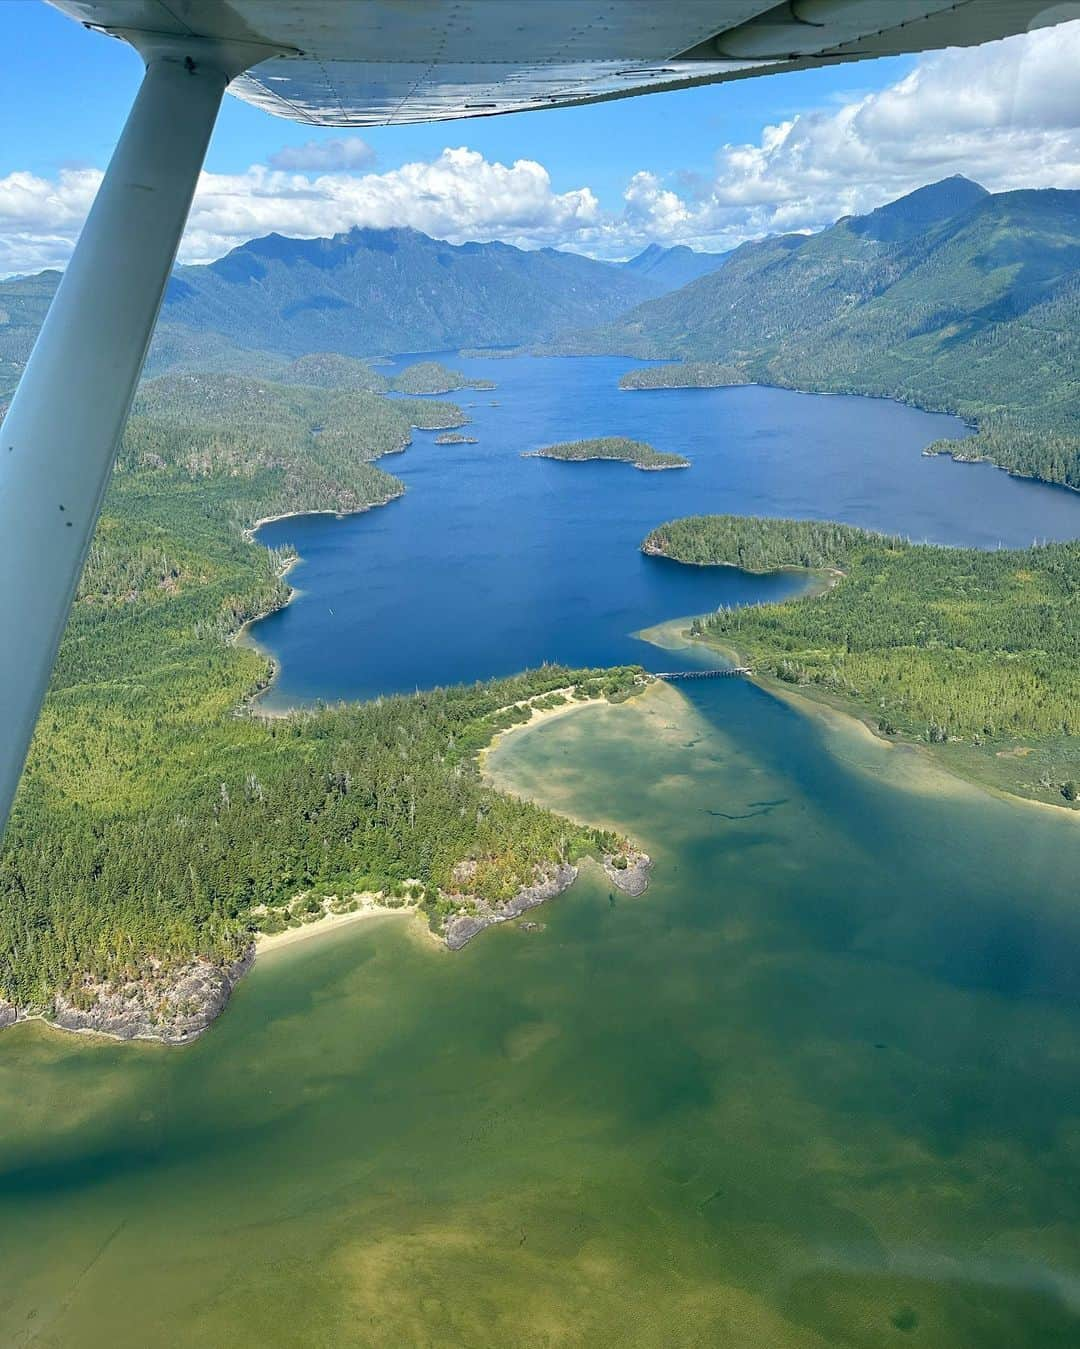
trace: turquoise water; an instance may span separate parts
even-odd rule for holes
[[[58,1346],[673,1346],[1039,1349],[1080,1344],[1080,910],[1077,818],[996,799],[935,773],[916,753],[876,744],[851,724],[804,713],[739,680],[653,690],[625,706],[590,708],[505,737],[487,759],[494,780],[583,818],[629,830],[657,859],[650,891],[632,901],[587,866],[570,892],[535,914],[543,930],[497,927],[451,957],[405,917],[364,922],[263,956],[209,1034],[185,1049],[100,1043],[23,1025],[0,1036],[0,1344]],[[404,502],[353,521],[287,522],[316,547],[280,637],[286,690],[318,692],[286,638],[332,606],[320,579],[338,576],[357,605],[340,604],[340,670],[366,688],[376,636],[368,596],[391,582],[384,529],[443,482],[443,515],[463,469],[439,447],[419,443],[392,467],[417,466]],[[520,461],[513,446],[498,471],[507,483],[540,470],[596,537],[639,539],[649,510],[665,519],[695,472],[644,476],[627,468]],[[1080,500],[987,471],[920,459],[914,430],[881,460],[902,479],[894,509],[945,512],[944,482],[977,495],[952,501],[958,538],[982,529],[986,493],[1013,500],[1014,530],[1027,529],[1042,502],[1063,531]],[[653,571],[632,551],[619,577],[626,595],[591,627],[625,633],[680,610],[677,569]],[[417,636],[415,682],[468,655],[446,626]],[[512,662],[535,625],[565,631],[537,601],[490,651]],[[846,469],[833,476],[853,496],[864,405],[828,399],[853,427]],[[503,619],[500,553],[467,599]],[[434,547],[412,528],[393,553],[419,594],[431,579],[404,560]],[[568,531],[552,555],[581,556],[565,516],[552,511],[547,527]],[[931,431],[911,410],[873,403],[874,415]],[[783,511],[823,486],[778,486]],[[758,584],[732,574],[693,573],[712,587]],[[520,538],[539,530],[530,486]],[[812,474],[819,457],[793,446],[798,472]],[[634,643],[653,665],[685,657]],[[514,416],[506,375],[495,412]],[[515,533],[503,518],[493,527],[508,551]],[[587,606],[571,633],[592,641]]]

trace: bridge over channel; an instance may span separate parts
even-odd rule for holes
[[[697,679],[709,679],[743,677],[753,675],[752,667],[728,667],[703,670],[691,670],[671,672],[655,672],[656,678],[669,682]]]

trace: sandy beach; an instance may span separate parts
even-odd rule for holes
[[[257,956],[317,937],[323,936],[356,923],[384,917],[414,918],[418,912],[416,904],[408,904],[392,907],[381,902],[377,896],[358,896],[359,906],[356,910],[339,913],[329,911],[307,923],[272,934],[257,934],[256,939],[256,952]]]

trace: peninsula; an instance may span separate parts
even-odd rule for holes
[[[450,369],[440,363],[428,361],[411,365],[390,381],[390,388],[396,392],[409,395],[439,395],[464,389],[491,390],[497,388],[494,382],[484,379],[470,379],[459,372]]]
[[[989,551],[918,544],[840,524],[720,515],[688,517],[658,527],[642,543],[645,552],[693,565],[733,565],[752,572],[796,568],[819,574],[825,583],[803,596],[777,603],[722,610],[694,620],[688,634],[733,655],[763,680],[855,713],[883,737],[923,744],[959,775],[1042,802],[1068,806],[1080,799],[1080,671],[1076,659],[1080,633],[1076,578],[1080,573],[1080,542],[1051,543],[1025,549]]]
[[[619,388],[623,390],[644,390],[690,388],[713,388],[743,385],[752,382],[746,373],[733,365],[709,361],[687,361],[649,366],[626,372],[619,380]]]
[[[35,1016],[68,1029],[176,1042],[192,1038],[220,1011],[251,959],[256,934],[303,924],[317,910],[369,893],[414,904],[441,940],[458,916],[505,916],[522,893],[568,875],[583,855],[616,861],[634,852],[631,842],[516,799],[483,782],[476,759],[495,734],[533,715],[537,700],[625,697],[644,677],[636,666],[600,671],[546,666],[508,680],[267,718],[251,698],[271,677],[267,655],[235,640],[245,623],[286,603],[291,593],[283,574],[296,554],[257,546],[249,534],[256,520],[300,512],[365,510],[400,496],[404,486],[373,461],[408,446],[413,427],[455,427],[467,420],[454,404],[387,397],[362,388],[339,389],[231,375],[177,375],[150,381],[140,389],[0,856],[0,1026]],[[320,360],[293,374],[321,379],[328,365]]]

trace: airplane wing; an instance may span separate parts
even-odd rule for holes
[[[149,35],[193,36],[279,52],[234,79],[228,92],[279,117],[319,126],[387,125],[486,115],[594,102],[814,66],[982,42],[1019,32],[1054,14],[1044,0],[788,0],[781,4],[753,0],[416,0],[48,0],[52,5],[89,26],[140,44]]]

